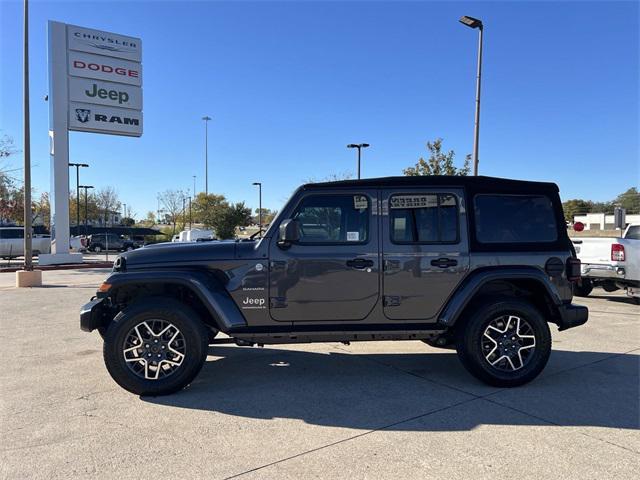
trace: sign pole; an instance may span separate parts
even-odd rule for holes
[[[51,255],[40,255],[40,264],[82,263],[82,254],[70,254],[69,249],[69,170],[68,101],[67,76],[66,72],[67,64],[67,51],[66,24],[49,20],[48,27],[49,99],[49,123],[51,178],[50,196],[51,208]]]

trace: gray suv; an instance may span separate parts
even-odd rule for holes
[[[536,377],[546,365],[551,349],[550,322],[563,330],[586,323],[588,309],[572,304],[572,283],[580,278],[580,265],[567,234],[557,186],[551,183],[530,182],[484,177],[449,177],[443,176],[367,179],[303,185],[293,195],[261,239],[234,242],[157,244],[120,255],[93,300],[81,309],[81,328],[86,331],[98,330],[103,337],[106,368],[117,383],[135,394],[161,395],[177,391],[189,384],[204,365],[209,343],[233,343],[243,346],[290,343],[395,340],[420,340],[434,347],[455,348],[465,369],[482,381],[498,387],[520,386]]]

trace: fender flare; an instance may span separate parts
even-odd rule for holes
[[[142,272],[112,273],[104,282],[111,285],[109,296],[122,287],[140,285],[163,284],[175,284],[185,287],[198,297],[218,326],[219,330],[226,332],[233,328],[246,327],[247,323],[237,306],[221,283],[214,276],[207,272],[199,271],[171,270],[152,270],[154,271]]]
[[[562,301],[556,286],[550,282],[547,275],[539,269],[532,267],[520,267],[516,268],[498,267],[489,269],[477,271],[468,276],[458,287],[448,300],[446,305],[441,312],[437,322],[451,328],[455,324],[464,310],[475,295],[483,286],[492,281],[505,280],[534,280],[543,286],[556,307],[562,306]]]

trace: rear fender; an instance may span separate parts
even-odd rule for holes
[[[517,268],[496,268],[478,271],[470,274],[449,299],[447,303],[438,318],[438,323],[450,327],[456,324],[464,310],[473,300],[477,293],[486,285],[491,282],[497,281],[532,280],[544,287],[547,294],[553,305],[555,311],[564,304],[556,287],[549,279],[547,275],[538,269],[530,267],[519,267]]]

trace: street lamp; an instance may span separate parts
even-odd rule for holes
[[[196,194],[196,175],[193,175],[193,196],[195,200]]]
[[[88,189],[93,189],[94,187],[95,186],[85,185],[79,185],[78,189],[79,188],[83,188],[84,189],[85,197],[85,235],[87,235],[88,231]]]
[[[474,176],[478,176],[479,157],[478,159],[479,139],[480,107],[481,78],[482,58],[483,36],[483,24],[481,20],[467,16],[462,16],[459,21],[466,26],[473,29],[478,29],[479,33],[478,42],[478,51],[476,89],[475,112],[474,135],[473,154]]]
[[[80,210],[80,202],[79,179],[79,168],[84,167],[89,167],[89,164],[79,163],[69,163],[68,165],[71,167],[76,167],[76,192],[77,196],[76,209],[77,209],[76,216],[76,224],[77,230],[76,234],[79,235]]]
[[[347,148],[356,148],[358,149],[357,162],[357,179],[361,179],[361,149],[369,147],[370,145],[366,143],[362,143],[360,144],[351,144],[347,145]]]
[[[208,121],[212,120],[208,115],[201,118],[205,123],[205,194],[209,195],[208,194]]]
[[[252,186],[258,186],[259,188],[259,235],[261,239],[262,237],[262,183],[260,182],[253,182]]]

